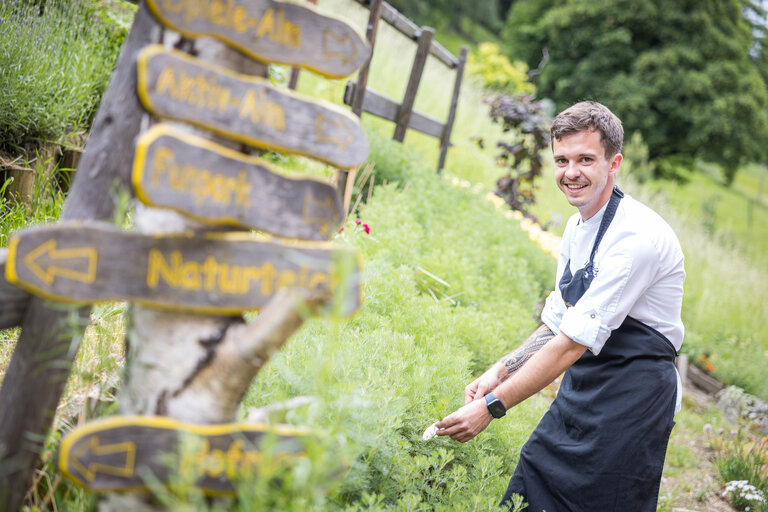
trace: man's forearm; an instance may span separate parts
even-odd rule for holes
[[[587,348],[575,342],[562,333],[553,337],[544,349],[540,350],[534,354],[528,364],[496,388],[494,392],[507,409],[511,408],[542,389],[580,358]]]
[[[543,324],[535,330],[523,344],[502,358],[499,362],[502,366],[503,370],[500,380],[504,380],[519,369],[537,352],[549,341],[556,336],[545,324]]]

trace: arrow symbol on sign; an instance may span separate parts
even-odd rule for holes
[[[100,445],[98,436],[92,436],[89,441],[82,443],[82,445],[72,452],[72,464],[88,481],[92,481],[96,477],[97,473],[107,474],[120,477],[131,477],[134,471],[136,455],[136,447],[135,443],[129,441],[106,445]],[[89,452],[94,457],[102,457],[102,460],[106,460],[108,456],[119,454],[124,454],[124,458],[119,466],[96,461],[90,462],[88,456]]]
[[[318,142],[337,143],[337,149],[341,152],[355,140],[355,135],[342,117],[331,119],[322,114],[316,115],[316,137]],[[347,134],[346,138],[342,137],[326,135],[324,129],[329,127],[333,130],[343,130]]]
[[[323,56],[329,58],[337,58],[342,59],[343,64],[347,65],[358,57],[358,51],[349,33],[342,36],[336,34],[332,31],[327,29],[323,31]]]
[[[338,216],[334,208],[333,199],[327,195],[324,201],[317,200],[311,194],[305,194],[302,212],[303,220],[310,224],[319,224],[319,231],[322,235],[326,235],[330,226],[328,219],[328,212],[330,212],[334,222]]]
[[[96,278],[97,250],[92,247],[65,249],[57,249],[55,239],[50,239],[31,251],[24,258],[24,263],[39,279],[49,285],[53,283],[56,275],[80,282],[92,283]]]

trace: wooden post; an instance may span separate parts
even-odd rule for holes
[[[440,154],[437,169],[438,175],[442,170],[446,160],[448,148],[450,147],[450,142],[453,124],[454,124],[459,97],[468,50],[468,46],[462,46],[460,52],[453,92],[450,107],[449,114],[441,137],[440,148]]]
[[[371,49],[371,56],[362,66],[358,74],[358,79],[354,97],[352,103],[352,112],[358,116],[361,116],[363,105],[363,101],[365,93],[371,60],[374,52],[378,23],[381,16],[381,12],[383,0],[371,0],[369,20],[366,31],[366,38]]]
[[[21,333],[0,390],[0,510],[14,511],[19,509],[32,480],[34,469],[63,391],[89,311],[58,307],[49,307],[43,299],[31,297],[27,306]],[[111,219],[116,206],[117,190],[129,188],[130,164],[133,158],[133,139],[139,131],[141,114],[136,93],[136,71],[134,63],[139,50],[153,41],[157,24],[141,2],[128,38],[123,48],[114,73],[94,121],[91,135],[79,165],[79,170],[61,215],[62,220]]]
[[[399,142],[403,142],[406,133],[419,85],[430,49],[434,33],[434,29],[427,27],[422,27],[422,31],[418,38],[418,46],[404,97],[399,109],[393,139]]]
[[[688,378],[689,359],[687,354],[680,354],[676,359],[676,366],[681,379],[681,382],[684,388],[687,384]]]

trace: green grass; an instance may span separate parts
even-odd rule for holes
[[[69,171],[54,168],[51,174],[51,179],[46,178],[45,167],[49,164],[38,159],[33,169],[35,180],[33,193],[27,204],[18,197],[10,198],[7,189],[11,182],[10,178],[0,185],[0,247],[6,247],[10,236],[17,230],[34,224],[55,221],[59,216],[65,199],[58,185],[56,177],[59,173]]]

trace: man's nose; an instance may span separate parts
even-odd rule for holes
[[[569,179],[574,179],[579,177],[581,173],[580,168],[578,162],[569,162],[565,168],[564,172],[564,176]]]

